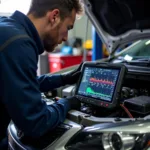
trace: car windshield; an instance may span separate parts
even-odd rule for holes
[[[120,52],[117,54],[118,58],[121,58],[125,60],[129,61],[140,58],[150,58],[150,40],[142,40],[140,41],[139,41],[133,44],[124,50]]]

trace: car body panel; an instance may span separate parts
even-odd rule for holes
[[[95,28],[103,43],[105,43],[107,48],[108,49],[110,53],[112,53],[116,51],[116,49],[120,48],[127,44],[140,39],[146,39],[150,38],[150,18],[149,7],[150,1],[144,0],[137,0],[139,1],[133,0],[132,1],[126,0],[84,0],[85,7],[85,11]],[[121,10],[123,9],[124,11]]]

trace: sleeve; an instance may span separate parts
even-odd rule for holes
[[[0,76],[1,92],[0,96],[5,106],[10,117],[19,129],[23,131],[25,135],[33,137],[39,137],[46,133],[49,130],[53,128],[59,124],[59,123],[64,121],[66,115],[70,108],[68,101],[66,99],[62,99],[53,105],[47,106],[45,102],[41,99],[41,95],[38,81],[37,80],[37,73],[36,75],[37,68],[36,47],[31,40],[25,39],[21,39],[16,41],[11,44],[4,50],[0,52],[0,67],[1,71]]]
[[[57,74],[53,75],[44,75],[37,77],[38,82],[40,86],[40,91],[43,92],[47,92],[54,89],[58,88],[64,85],[62,81],[62,79],[61,75],[55,75]]]

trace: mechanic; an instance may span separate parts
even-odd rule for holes
[[[49,106],[42,100],[41,96],[41,92],[47,92],[51,90],[67,84],[72,84],[76,83],[78,78],[80,74],[80,70],[81,66],[77,69],[69,73],[60,75],[50,75],[52,76],[44,75],[37,78],[37,71],[38,55],[42,54],[45,50],[48,52],[52,52],[57,45],[67,40],[68,36],[68,31],[73,28],[76,16],[80,16],[83,12],[83,6],[81,0],[32,0],[30,8],[27,16],[17,10],[12,16],[8,17],[1,17],[0,20],[0,70],[1,68],[0,77],[0,117],[1,121],[0,126],[0,149],[7,149],[7,128],[11,119],[15,123],[16,127],[24,133],[24,135],[34,138],[40,137],[50,130],[54,128],[60,123],[64,121],[67,113],[70,109],[74,109],[79,106],[80,102],[71,97],[72,98],[61,99],[54,104]]]

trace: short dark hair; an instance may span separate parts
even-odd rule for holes
[[[60,16],[62,19],[69,16],[74,8],[78,16],[79,15],[83,13],[83,2],[82,4],[81,0],[32,0],[31,5],[29,10],[28,15],[31,14],[32,14],[37,18],[44,17],[48,11],[55,9],[59,9],[60,11]]]

